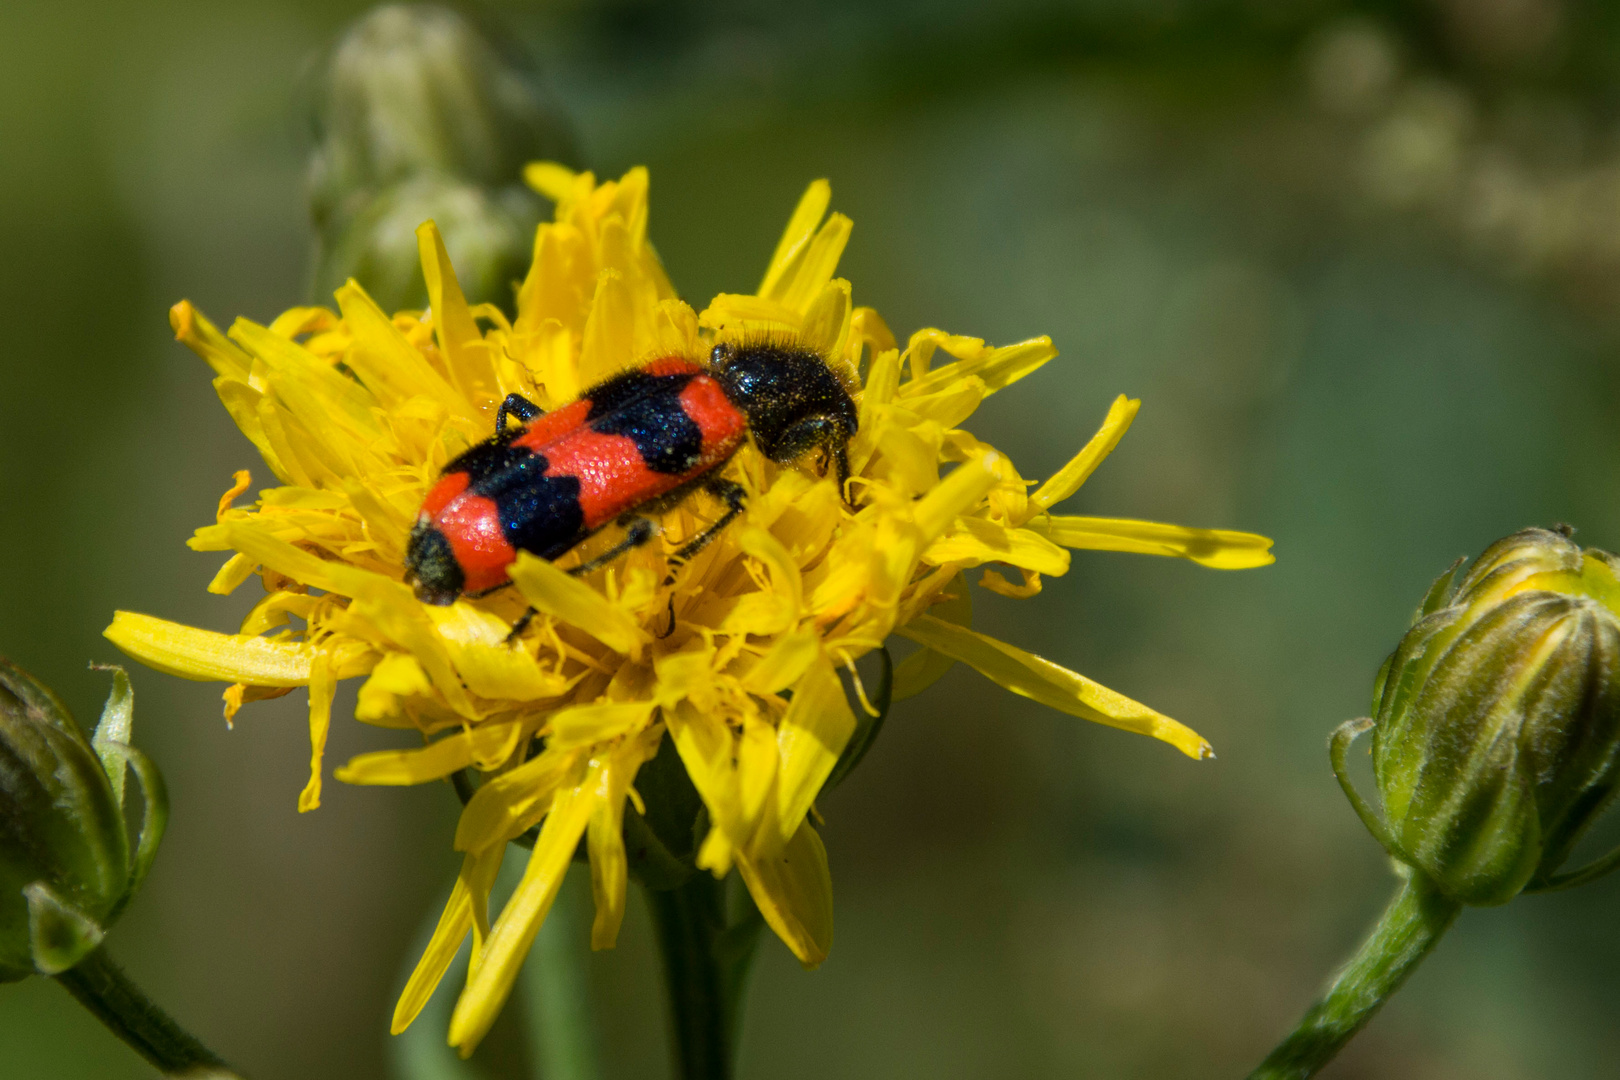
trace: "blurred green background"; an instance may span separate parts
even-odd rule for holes
[[[1243,1075],[1289,1026],[1380,908],[1394,880],[1330,778],[1324,740],[1334,724],[1365,711],[1373,675],[1427,583],[1453,559],[1523,525],[1574,522],[1584,543],[1620,547],[1620,450],[1620,21],[1608,4],[1570,0],[1388,0],[1377,3],[1156,0],[717,3],[560,0],[480,9],[531,49],[599,174],[651,166],[654,242],[689,300],[752,287],[802,186],[823,175],[857,225],[843,271],[901,335],[930,324],[1003,342],[1046,332],[1064,355],[981,410],[970,427],[1040,477],[1072,454],[1120,391],[1145,399],[1137,426],[1070,508],[1268,533],[1278,541],[1275,567],[1229,575],[1151,558],[1087,552],[1032,602],[977,594],[979,624],[1178,717],[1214,741],[1220,759],[1196,765],[1163,746],[1042,710],[963,671],[897,709],[865,766],[824,802],[839,931],[830,962],[806,975],[773,938],[762,944],[743,1038],[742,1077],[1166,1078]],[[165,309],[185,296],[223,325],[239,313],[263,321],[306,296],[310,242],[304,178],[314,57],[364,5],[303,0],[16,0],[0,7],[0,287],[10,313],[0,350],[0,651],[37,673],[92,722],[107,684],[86,662],[121,659],[99,633],[119,607],[231,630],[245,602],[204,593],[218,560],[183,547],[238,467],[269,477],[212,396],[207,368],[170,338]],[[388,1076],[388,1015],[418,927],[455,871],[449,789],[355,789],[331,782],[318,813],[294,812],[308,763],[303,694],[249,707],[227,731],[216,687],[135,669],[137,738],[168,774],[174,814],[162,858],[110,946],[157,999],[256,1080]],[[1428,1080],[1612,1077],[1620,1052],[1620,877],[1574,892],[1473,912],[1327,1076]],[[46,980],[0,986],[0,1077],[154,1076]],[[620,947],[590,961],[609,1077],[668,1076],[660,989],[646,916],[636,899]],[[329,764],[395,739],[351,722],[334,726]],[[510,1065],[522,1051],[508,1024],[479,1055]]]

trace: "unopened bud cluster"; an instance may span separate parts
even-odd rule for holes
[[[350,277],[357,279],[387,311],[427,305],[419,268],[416,229],[425,219],[436,221],[469,300],[511,307],[513,283],[526,269],[544,206],[520,181],[523,165],[536,159],[567,160],[571,155],[566,131],[525,67],[487,41],[465,17],[451,10],[425,5],[391,5],[372,10],[351,27],[334,47],[323,74],[318,118],[321,139],[311,159],[310,198],[318,241],[314,285],[317,298],[327,298]]]
[[[1485,551],[1451,593],[1452,573],[1435,584],[1412,626],[1381,671],[1374,697],[1374,765],[1392,854],[1421,871],[1454,900],[1469,904],[1502,904],[1524,890],[1559,886],[1589,873],[1559,874],[1575,845],[1614,794],[1620,774],[1620,559],[1603,551],[1581,548],[1563,533],[1531,528],[1500,541]]]

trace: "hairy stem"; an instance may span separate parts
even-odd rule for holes
[[[234,1075],[226,1064],[153,1003],[108,956],[104,948],[97,948],[72,968],[54,976],[63,986],[119,1038],[167,1076]]]
[[[1249,1080],[1297,1080],[1312,1076],[1330,1062],[1408,978],[1455,920],[1462,906],[1444,896],[1422,873],[1414,869],[1361,948],[1334,980],[1323,997],[1309,1009],[1297,1028],[1250,1075]]]

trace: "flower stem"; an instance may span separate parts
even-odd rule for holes
[[[167,1076],[190,1076],[211,1073],[233,1075],[226,1064],[153,1003],[108,956],[105,948],[97,948],[75,966],[54,976],[73,996],[119,1038]]]
[[[742,996],[762,920],[750,901],[746,915],[733,925],[726,919],[726,884],[701,871],[676,888],[664,890],[645,889],[664,963],[680,1080],[730,1080],[740,1022]]]
[[[1421,872],[1413,870],[1363,945],[1317,1003],[1310,1008],[1296,1029],[1250,1075],[1249,1080],[1295,1080],[1312,1076],[1331,1061],[1409,977],[1455,920],[1462,906],[1442,894]]]

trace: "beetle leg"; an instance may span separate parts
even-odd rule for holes
[[[507,636],[504,643],[508,645],[514,644],[537,614],[538,610],[530,605],[513,625],[511,631]]]
[[[573,576],[581,576],[592,572],[612,562],[630,551],[647,543],[657,532],[656,526],[652,520],[644,517],[640,517],[632,520],[629,524],[624,539],[599,555],[568,570],[567,573]]]
[[[714,479],[704,483],[704,489],[727,504],[727,510],[721,517],[675,552],[670,561],[677,563],[686,561],[701,551],[726,527],[742,513],[746,504],[746,490],[739,484],[728,480]]]
[[[518,393],[512,393],[507,395],[497,411],[494,433],[498,436],[504,433],[509,415],[515,416],[521,421],[526,422],[540,415],[544,410]]]

